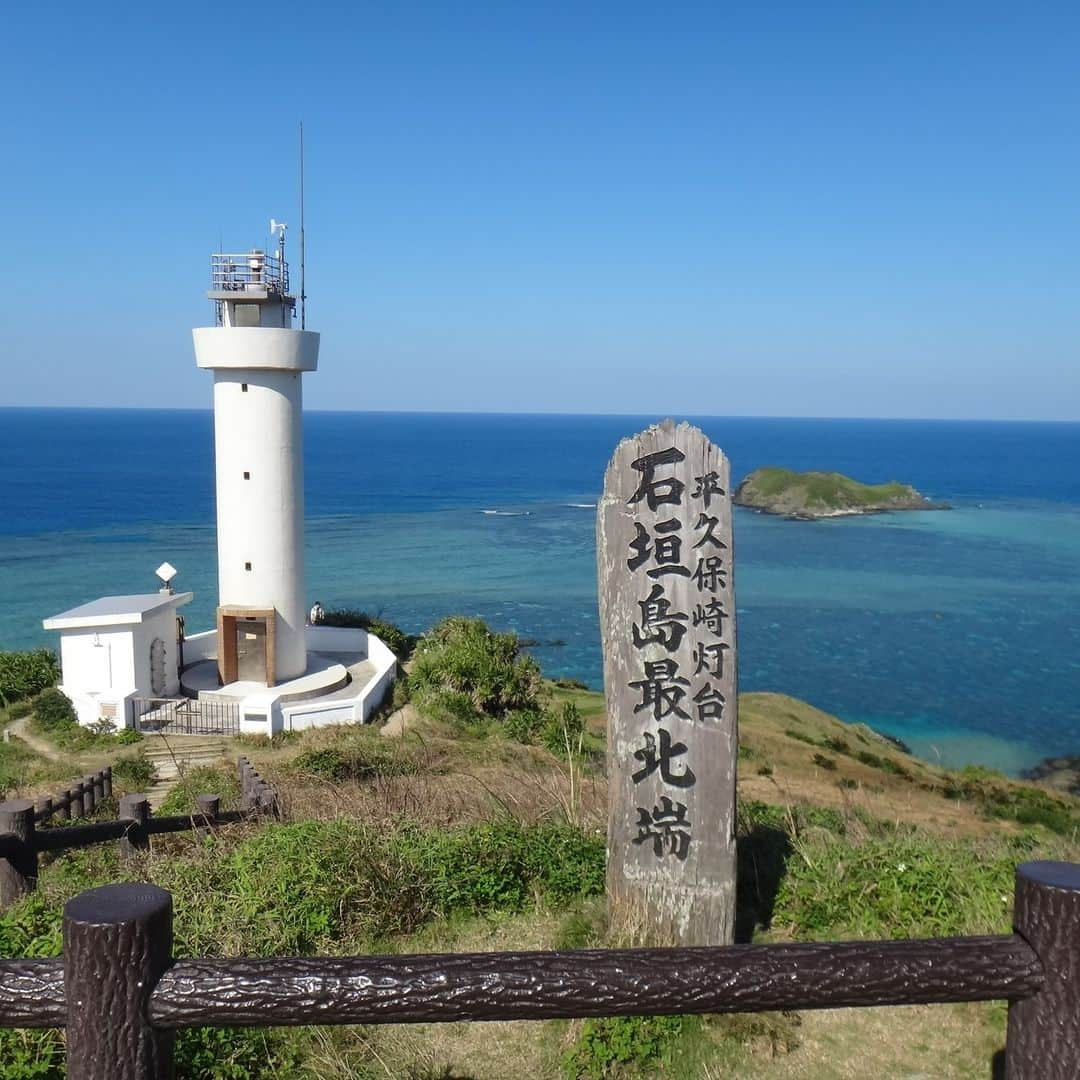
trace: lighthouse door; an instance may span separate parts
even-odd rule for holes
[[[237,677],[240,681],[267,683],[266,634],[266,619],[242,618],[236,620],[236,639]]]

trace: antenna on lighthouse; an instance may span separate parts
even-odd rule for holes
[[[299,125],[299,159],[300,173],[299,177],[300,187],[300,289],[301,315],[301,330],[306,329],[306,299],[305,276],[305,247],[304,210],[305,206],[304,191],[304,152],[303,125],[302,120]]]

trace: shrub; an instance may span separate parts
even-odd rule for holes
[[[584,722],[576,705],[571,701],[566,701],[556,713],[548,714],[540,732],[540,740],[545,747],[553,753],[563,755],[579,751],[584,730]]]
[[[632,1016],[596,1018],[584,1021],[579,1039],[563,1061],[566,1075],[574,1080],[581,1078],[597,1080],[613,1075],[615,1069],[637,1072],[655,1065],[665,1057],[679,1040],[688,1021],[684,1016]]]
[[[5,705],[34,696],[59,681],[60,672],[55,653],[47,649],[38,649],[29,651],[0,651],[0,703]]]
[[[395,744],[388,744],[387,740],[366,739],[337,747],[307,750],[288,763],[296,771],[338,782],[349,780],[366,780],[381,776],[410,775],[417,773],[416,763]]]
[[[40,693],[34,707],[34,717],[39,727],[46,732],[57,732],[77,726],[77,716],[70,699],[59,690],[51,687]]]
[[[960,798],[976,803],[986,817],[1017,821],[1025,825],[1040,825],[1059,835],[1072,836],[1080,827],[1080,816],[1070,804],[1044,790],[1034,787],[996,783],[996,777],[988,770],[979,772],[966,768],[947,782],[941,793],[947,798]]]
[[[583,681],[575,678],[565,677],[560,677],[553,680],[555,686],[562,689],[583,691],[588,692],[591,688]]]
[[[128,792],[143,792],[151,785],[156,778],[156,771],[152,762],[141,754],[137,754],[119,758],[112,766],[112,774],[113,780],[121,785]]]
[[[493,633],[482,620],[451,616],[442,621],[420,640],[414,652],[412,669],[408,677],[410,690],[416,703],[443,718],[468,723],[492,719],[502,721],[512,712],[540,713],[541,670],[534,659],[521,653],[518,638],[512,633]]]
[[[522,743],[531,743],[540,727],[544,722],[544,714],[536,710],[524,709],[520,710],[513,710],[505,714],[502,722],[506,735],[510,738]]]
[[[72,702],[57,688],[48,688],[40,694],[33,704],[32,727],[63,749],[75,752],[93,748],[109,748],[119,745],[128,745],[140,742],[143,736],[135,729],[123,728],[118,731],[115,722],[103,717],[86,726],[80,725]]]

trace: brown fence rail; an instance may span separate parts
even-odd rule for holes
[[[23,798],[0,803],[0,910],[36,888],[40,852],[74,849],[114,840],[119,841],[122,856],[148,848],[151,835],[224,825],[250,819],[253,813],[276,813],[279,807],[276,794],[244,756],[237,761],[243,801],[239,811],[220,811],[220,797],[214,794],[198,795],[196,814],[153,817],[145,794],[127,794],[119,800],[117,820],[37,829],[38,823],[47,823],[54,814],[63,820],[90,815],[112,792],[111,767],[84,779],[67,793],[66,802],[60,799],[39,799],[36,804]]]
[[[34,819],[37,824],[48,823],[51,819],[64,820],[86,816],[93,812],[96,806],[112,796],[112,767],[108,766],[98,772],[85,777],[68,789],[50,796],[39,797],[34,804]]]
[[[1017,868],[1014,935],[926,940],[679,949],[652,949],[377,957],[180,960],[172,959],[172,897],[151,885],[109,885],[83,893],[64,907],[64,959],[0,961],[0,1027],[67,1027],[68,1075],[83,1080],[147,1080],[172,1076],[174,1030],[182,1027],[353,1024],[537,1019],[877,1006],[1003,999],[1010,1001],[1005,1063],[1009,1080],[1075,1080],[1080,1072],[1080,865],[1037,861]]]

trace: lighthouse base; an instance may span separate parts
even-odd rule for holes
[[[218,684],[219,657],[214,654],[218,636],[215,630],[189,637],[185,643],[188,662],[181,676],[182,692],[201,701],[228,701],[239,709],[239,727],[242,732],[267,734],[333,724],[366,722],[380,705],[393,683],[398,663],[392,651],[375,635],[359,629],[316,626],[305,628],[308,669],[293,679],[283,680],[274,686],[239,679],[223,686]]]

